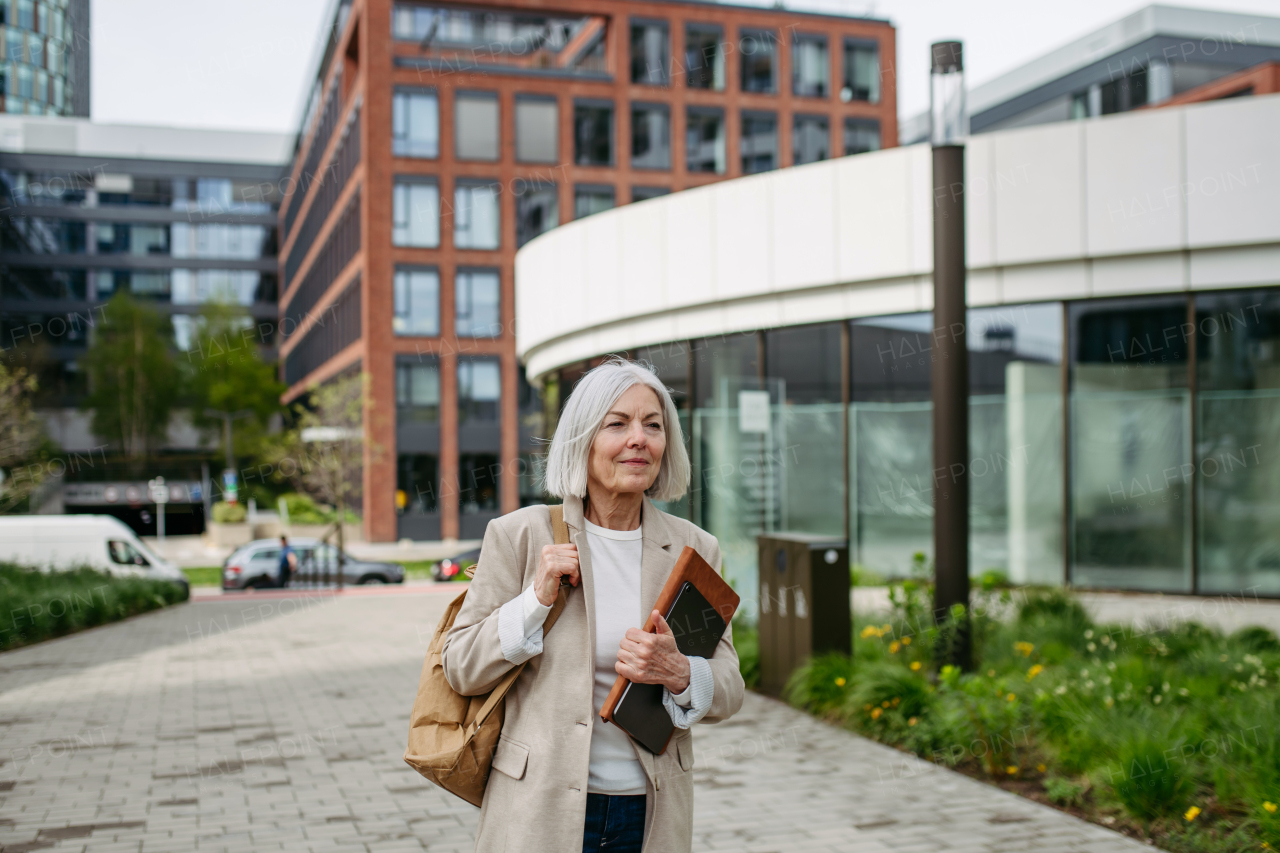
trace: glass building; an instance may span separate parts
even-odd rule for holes
[[[90,94],[90,63],[89,0],[0,0],[0,70],[0,99],[3,113],[48,116],[89,116]]]
[[[1280,464],[1271,449],[1280,424],[1280,264],[1280,219],[1264,213],[1280,187],[1280,153],[1261,141],[1280,131],[1280,102],[1254,97],[990,134],[972,138],[967,148],[970,554],[971,572],[999,571],[1015,582],[1180,593],[1280,596]],[[755,596],[757,535],[772,531],[810,532],[849,539],[851,567],[888,577],[907,575],[916,552],[932,553],[933,489],[948,473],[933,470],[930,378],[937,330],[931,317],[929,147],[913,146],[758,176],[655,202],[649,231],[624,211],[612,229],[575,222],[521,254],[517,285],[524,305],[537,306],[553,289],[561,305],[584,299],[591,313],[526,312],[518,344],[527,371],[560,404],[586,369],[614,352],[649,361],[675,394],[696,470],[688,498],[667,507],[719,537],[729,575],[749,602]],[[619,259],[568,272],[558,258],[579,240],[617,240]]]

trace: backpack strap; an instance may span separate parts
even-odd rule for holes
[[[471,726],[473,732],[479,728],[502,700],[528,664],[527,661],[510,670],[494,688],[477,714]],[[549,507],[554,544],[567,544],[571,541],[567,524],[564,521],[562,504]],[[565,608],[569,591],[573,587],[563,584],[558,591],[557,597],[543,624],[544,639]]]

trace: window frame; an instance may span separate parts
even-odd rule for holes
[[[880,104],[883,97],[882,85],[882,74],[880,65],[881,55],[880,42],[875,39],[850,36],[844,36],[841,40],[841,52],[842,70],[840,96],[842,102],[848,103],[852,102],[872,104]],[[850,67],[849,56],[851,48],[872,48],[875,54],[877,79],[874,91],[875,96],[865,99],[856,97],[856,93],[851,85],[853,69]],[[850,91],[850,97],[846,99],[843,92],[847,87]]]
[[[394,264],[393,271],[392,306],[393,310],[392,323],[394,337],[439,337],[441,333],[441,289],[440,284],[441,278],[438,266],[426,264]],[[401,273],[409,274],[416,273],[431,273],[435,275],[436,281],[435,316],[435,333],[416,331],[401,332],[395,329],[396,322],[401,316],[398,311],[400,303],[399,282]],[[412,316],[412,301],[410,297],[410,316]]]
[[[725,41],[725,26],[718,24],[685,20],[682,45],[685,62],[686,88],[701,91],[724,92],[728,87],[728,67],[727,54],[724,49]],[[721,66],[722,85],[717,87],[713,84],[706,86],[696,86],[692,84],[693,79],[692,68],[688,63],[690,53],[689,44],[691,31],[709,35],[714,34],[716,38],[718,60]],[[714,82],[714,65],[700,65],[698,71],[708,67],[712,67],[712,78]],[[701,54],[701,61],[706,62],[707,57]]]
[[[586,218],[595,213],[579,215],[577,209],[577,202],[580,194],[594,193],[601,195],[607,190],[612,202],[610,209],[617,208],[617,189],[613,184],[593,183],[575,183],[574,188],[574,221]]]
[[[779,113],[773,110],[749,109],[744,108],[739,111],[740,130],[739,135],[739,165],[743,175],[756,174],[777,170],[780,166],[780,124]],[[770,169],[748,171],[745,167],[744,159],[747,156],[744,147],[747,140],[746,125],[748,119],[766,119],[772,119],[774,144],[773,155],[773,164]]]
[[[459,176],[454,181],[453,235],[454,239],[454,248],[467,251],[499,251],[502,245],[502,185],[500,180]],[[458,191],[465,189],[469,190],[478,188],[492,188],[496,213],[493,245],[478,246],[474,245],[463,246],[458,241],[459,230],[458,226],[459,212],[463,206],[459,204]]]
[[[738,28],[739,80],[739,90],[747,94],[779,95],[780,61],[779,47],[781,40],[774,29],[744,26]],[[755,53],[747,54],[742,49],[743,43],[749,38],[770,45],[771,56],[770,69],[770,83],[767,89],[749,88],[746,84],[746,64],[741,57],[757,55]]]
[[[541,164],[554,164],[559,162],[561,158],[560,147],[560,99],[555,95],[540,93],[533,93],[517,92],[514,97],[513,106],[514,157],[516,163]],[[521,157],[520,108],[522,104],[551,104],[555,109],[555,119],[552,125],[552,155],[550,159],[525,159]]]
[[[631,169],[647,171],[671,171],[673,167],[671,104],[666,102],[632,101],[629,113],[630,118],[631,140],[629,159]],[[651,110],[666,113],[666,166],[642,165],[637,163],[635,154],[636,124],[636,115],[638,110]]]
[[[440,182],[436,175],[418,175],[396,174],[393,176],[392,197],[392,246],[399,248],[439,249],[441,244],[441,234],[440,221],[441,217],[440,200]],[[420,244],[396,241],[396,232],[401,226],[397,224],[395,207],[396,203],[395,197],[397,189],[402,186],[406,187],[417,186],[433,186],[436,191],[435,220],[435,241],[431,244]],[[411,218],[403,227],[407,230],[412,230]]]
[[[686,104],[685,137],[685,171],[694,174],[714,174],[723,175],[728,173],[729,154],[728,149],[727,113],[724,107],[716,106],[707,106],[695,104]],[[692,168],[690,161],[690,148],[688,144],[688,137],[691,123],[690,118],[695,115],[700,116],[714,116],[718,118],[720,123],[721,145],[723,162],[720,169],[705,170]]]
[[[792,165],[804,165],[825,160],[831,159],[831,147],[830,143],[831,127],[830,116],[826,114],[812,113],[793,113],[792,118]],[[818,120],[825,124],[826,156],[817,160],[809,160],[801,161],[798,156],[799,147],[797,138],[801,121],[811,121]]]
[[[499,162],[502,158],[502,109],[500,93],[495,90],[458,89],[453,92],[453,132],[454,156],[457,161],[490,163]],[[482,101],[492,101],[495,112],[495,132],[494,155],[490,157],[463,155],[460,133],[463,125],[458,116],[459,105],[465,101]]]
[[[798,98],[828,99],[832,96],[831,85],[832,70],[830,37],[826,34],[803,32],[793,30],[790,51],[791,76],[792,80],[791,95]],[[823,47],[825,59],[824,63],[825,67],[822,83],[822,92],[818,94],[803,92],[799,91],[801,66],[797,59],[799,52],[798,48],[802,43],[819,44]]]
[[[617,146],[616,142],[617,112],[616,104],[611,98],[575,98],[573,102],[573,133],[574,139],[573,166],[580,168],[614,168],[617,163]],[[579,152],[578,115],[579,109],[605,109],[609,110],[608,135],[609,158],[607,162],[581,162]]]
[[[435,87],[395,86],[393,90],[392,107],[392,129],[391,140],[392,156],[405,158],[435,160],[439,158],[441,145],[440,96]],[[396,136],[396,105],[400,98],[424,97],[428,96],[435,102],[435,128],[434,153],[428,154],[410,153],[406,151],[397,151],[397,143],[402,139]],[[409,142],[413,141],[411,137],[403,137]],[[405,118],[407,124],[407,114]]]
[[[496,266],[480,265],[458,265],[454,272],[454,337],[476,340],[497,340],[502,336],[503,326],[502,312],[503,304],[502,269]],[[460,312],[462,301],[459,294],[462,275],[472,276],[478,273],[492,274],[496,280],[496,323],[489,325],[498,327],[496,333],[478,334],[474,332],[474,320],[470,330],[466,332],[460,331]],[[468,292],[468,300],[474,307],[474,292]],[[473,282],[469,287],[475,287]]]
[[[672,29],[669,21],[661,18],[649,18],[641,16],[630,16],[627,21],[628,81],[631,85],[667,88],[671,86]],[[659,27],[665,32],[663,66],[659,71],[660,80],[640,79],[635,78],[635,68],[636,56],[634,50],[634,34],[637,27]]]

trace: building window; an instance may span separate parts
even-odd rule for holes
[[[499,403],[501,392],[500,365],[497,357],[459,357],[457,365],[459,421],[496,422],[499,416]]]
[[[667,195],[671,193],[670,188],[649,186],[636,186],[632,188],[632,202],[638,202]]]
[[[581,219],[590,215],[612,209],[615,205],[615,192],[613,186],[595,185],[580,185],[575,188],[575,219]]]
[[[669,59],[669,34],[666,22],[658,21],[632,21],[630,27],[631,82],[653,85],[667,85],[669,81],[668,75]]]
[[[798,165],[829,159],[830,141],[829,122],[826,116],[799,116],[794,117],[793,134],[793,149],[794,163]]]
[[[668,106],[655,104],[633,104],[631,110],[631,132],[632,137],[631,162],[633,168],[650,169],[669,169],[671,165],[670,136],[670,112]]]
[[[459,454],[459,478],[460,482],[459,511],[464,514],[498,511],[498,487],[501,468],[496,454]]]
[[[438,475],[438,457],[434,454],[398,454],[396,504],[398,513],[432,513],[437,511]]]
[[[439,244],[439,192],[436,183],[397,178],[393,191],[393,246],[436,248]]]
[[[763,30],[742,30],[739,49],[741,73],[741,88],[744,92],[765,93],[776,93],[775,73],[777,53],[777,37],[774,32]]]
[[[397,89],[393,97],[393,136],[392,147],[394,156],[432,158],[439,157],[439,120],[437,96],[434,91]]]
[[[792,67],[793,93],[798,96],[815,97],[827,97],[829,93],[828,41],[826,36],[794,34],[791,62]]]
[[[551,230],[559,224],[557,187],[553,184],[538,183],[516,188],[516,215],[517,249],[544,232]]]
[[[725,53],[723,47],[723,31],[718,26],[699,24],[687,24],[685,31],[685,63],[688,88],[722,91],[725,85]]]
[[[440,393],[439,370],[436,362],[432,359],[421,362],[402,361],[396,364],[396,391],[397,423],[439,423]]]
[[[688,171],[693,172],[724,174],[726,161],[724,117],[723,111],[717,108],[697,107],[688,107],[686,125],[686,150]]]
[[[868,119],[846,118],[844,128],[844,152],[845,156],[880,150],[880,129],[878,120]]]
[[[574,114],[575,144],[575,164],[582,166],[608,166],[613,164],[613,104],[607,101],[580,101],[575,103]]]
[[[393,280],[393,331],[397,335],[438,337],[440,331],[439,314],[439,276],[437,270],[418,268],[396,268]]]
[[[455,298],[455,334],[459,337],[500,337],[502,329],[500,313],[500,277],[496,270],[459,270],[456,275]]]
[[[499,248],[500,240],[500,215],[499,202],[500,184],[459,182],[455,188],[454,241],[456,248],[490,250]]]
[[[844,56],[843,85],[840,98],[845,102],[858,101],[880,103],[880,76],[878,43],[846,39],[844,43]]]
[[[460,92],[455,95],[455,135],[456,155],[459,159],[493,161],[499,159],[499,105],[496,93],[486,92]]]
[[[775,113],[743,111],[742,116],[741,155],[742,170],[745,175],[768,171],[777,167],[778,161],[777,118]]]
[[[519,162],[534,163],[554,163],[558,161],[558,105],[554,97],[516,96],[515,108],[516,158]]]

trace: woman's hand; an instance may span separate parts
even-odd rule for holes
[[[570,543],[547,545],[543,547],[534,583],[535,596],[543,606],[550,606],[555,602],[562,577],[567,578],[569,583],[576,587],[580,582],[579,563],[576,545]]]
[[[663,684],[672,694],[679,694],[689,687],[690,669],[688,658],[678,650],[674,635],[669,626],[658,611],[654,610],[651,615],[657,627],[657,633],[647,633],[634,627],[627,630],[621,643],[615,671],[634,683]]]

